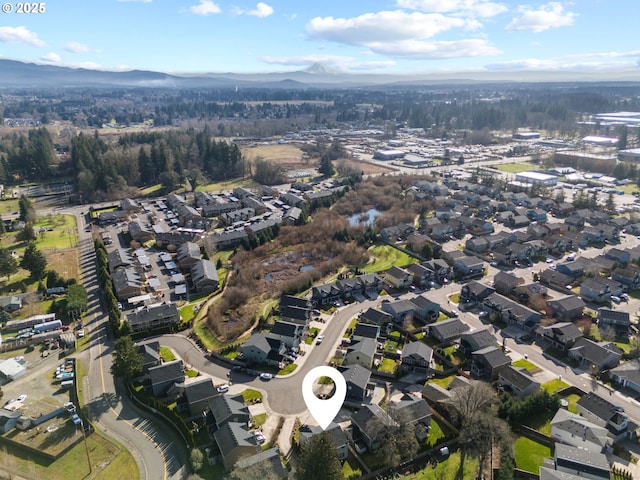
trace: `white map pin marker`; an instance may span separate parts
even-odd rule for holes
[[[334,419],[342,406],[346,396],[346,382],[343,376],[337,369],[327,366],[320,366],[314,368],[306,374],[302,384],[302,391],[304,400],[308,409],[321,428],[325,430]],[[335,391],[333,395],[330,399],[322,400],[316,397],[313,391],[313,386],[316,380],[321,377],[328,377],[332,379],[335,385]]]

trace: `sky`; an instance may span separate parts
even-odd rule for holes
[[[267,0],[259,2],[252,0],[49,0],[41,3],[43,12],[18,13],[19,2],[3,0],[0,16],[0,58],[38,63],[109,70],[143,69],[173,73],[246,73],[299,70],[316,63],[345,72],[402,74],[489,71],[570,70],[576,72],[597,70],[614,76],[617,71],[640,70],[640,35],[636,34],[640,8],[640,0],[583,0],[542,2],[485,0]]]

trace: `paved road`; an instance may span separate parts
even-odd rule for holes
[[[86,318],[85,330],[90,337],[90,347],[81,354],[88,363],[88,374],[84,379],[85,399],[90,417],[97,427],[123,444],[135,458],[142,480],[177,479],[185,478],[187,473],[184,466],[188,464],[187,450],[180,443],[174,442],[175,434],[169,427],[154,420],[148,419],[148,415],[135,406],[123,392],[125,387],[115,382],[109,371],[113,346],[113,340],[110,335],[107,316],[103,314],[100,304],[97,279],[95,267],[93,242],[90,235],[84,232],[84,219],[78,214],[82,211],[78,208],[73,211],[77,216],[80,235],[80,260],[83,277],[83,283],[89,294],[89,311]]]

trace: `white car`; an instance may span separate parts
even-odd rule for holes
[[[255,436],[256,440],[259,444],[263,444],[266,440],[266,437],[260,432],[255,432]]]
[[[21,394],[21,395],[17,397],[16,401],[21,403],[25,401],[27,397],[27,395],[25,394]]]
[[[217,387],[217,391],[220,393],[224,393],[228,391],[229,390],[229,386],[228,384],[224,384]]]
[[[274,378],[273,374],[264,372],[259,375],[259,378],[263,380],[270,380]]]
[[[322,343],[324,339],[324,335],[320,335],[316,337],[316,345],[320,345]]]

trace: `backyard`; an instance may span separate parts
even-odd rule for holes
[[[515,443],[515,458],[517,467],[525,471],[537,473],[539,469],[544,463],[544,459],[551,457],[552,453],[550,448],[546,446],[525,437],[518,437]]]

